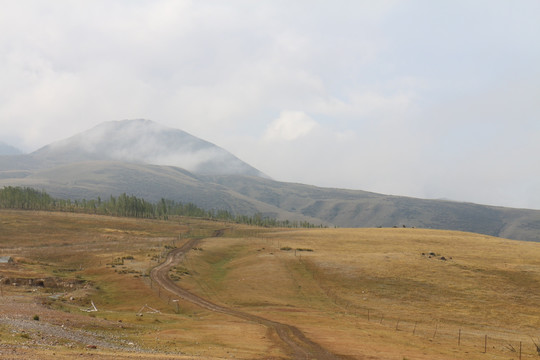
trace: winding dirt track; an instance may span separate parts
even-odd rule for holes
[[[343,358],[330,352],[314,342],[310,340],[297,327],[270,320],[254,315],[215,304],[188,291],[180,287],[169,278],[168,274],[170,269],[180,263],[187,252],[199,243],[202,239],[191,239],[182,246],[173,250],[169,253],[165,262],[153,268],[150,273],[151,279],[164,289],[181,298],[208,310],[229,315],[263,325],[275,332],[279,337],[286,352],[294,359],[318,359],[322,360],[341,359]],[[215,236],[220,236],[221,232],[217,231]]]

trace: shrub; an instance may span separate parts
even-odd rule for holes
[[[40,320],[40,318],[37,314],[33,316],[33,320],[38,321]]]

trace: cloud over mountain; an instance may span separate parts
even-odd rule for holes
[[[236,174],[256,176],[265,176],[261,172],[242,161],[227,151],[209,142],[202,140],[183,131],[166,127],[151,121],[141,120],[129,120],[105,122],[93,128],[63,140],[48,145],[29,155],[34,159],[46,165],[70,163],[85,161],[108,160],[175,166],[200,174]]]

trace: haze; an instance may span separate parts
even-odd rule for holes
[[[277,180],[427,198],[442,198],[487,204],[540,209],[540,101],[540,1],[294,1],[79,1],[0,1],[0,141],[28,152],[88,129],[104,121],[143,118],[183,130],[218,145]]]

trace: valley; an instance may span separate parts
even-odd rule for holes
[[[206,210],[223,210],[239,216],[259,216],[281,221],[304,222],[317,225],[351,228],[406,227],[465,231],[517,240],[540,241],[540,210],[508,208],[469,203],[380,194],[366,191],[317,187],[307,184],[290,183],[274,180],[222,148],[177,129],[168,128],[151,121],[139,119],[105,122],[89,130],[50,144],[28,154],[0,155],[0,188],[10,186],[29,187],[45,191],[53,197],[66,200],[105,199],[125,194],[156,203],[163,198],[176,202],[191,203]]]
[[[318,357],[316,352],[303,353],[310,358],[384,359],[518,359],[521,343],[521,359],[538,357],[533,341],[538,343],[540,267],[540,244],[509,240],[465,232],[404,228],[330,229],[296,229],[266,228],[181,217],[165,221],[55,212],[0,210],[0,256],[12,257],[14,264],[0,264],[2,294],[0,301],[0,355],[15,359],[79,358],[162,359],[275,359],[298,358],[299,354],[276,330],[277,323],[297,331],[315,348],[326,350],[329,357]],[[177,256],[174,262],[165,262],[169,253]]]

